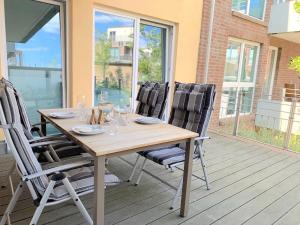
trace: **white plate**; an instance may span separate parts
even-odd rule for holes
[[[72,131],[78,134],[85,135],[93,135],[100,134],[105,132],[103,128],[101,126],[97,125],[79,125],[74,127],[73,126]]]
[[[162,120],[158,119],[159,118],[149,117],[139,117],[135,119],[134,118],[134,122],[142,124],[157,124],[162,123]]]
[[[64,119],[68,118],[72,118],[75,117],[75,113],[73,112],[53,112],[49,114],[50,117]]]

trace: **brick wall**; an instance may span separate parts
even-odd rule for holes
[[[260,43],[260,51],[257,72],[253,109],[255,112],[256,100],[260,97],[264,82],[264,79],[267,69],[268,52],[270,44],[276,46],[282,46],[283,50],[278,70],[278,75],[277,79],[274,83],[275,87],[282,86],[285,81],[289,80],[292,82],[299,81],[294,72],[287,70],[287,63],[290,57],[289,56],[300,54],[300,46],[297,46],[299,50],[295,50],[295,44],[290,42],[270,37],[267,33],[270,13],[272,1],[268,0],[265,15],[264,21],[257,20],[236,12],[232,12],[231,5],[231,0],[216,0],[214,19],[212,37],[212,41],[208,74],[208,83],[214,83],[217,87],[217,94],[215,104],[215,110],[212,119],[211,126],[214,127],[218,126],[224,73],[226,53],[228,38],[231,37],[250,41]],[[205,63],[208,39],[209,24],[210,16],[211,0],[204,0],[200,42],[199,49],[199,55],[197,73],[197,82],[204,82],[205,67]]]
[[[288,64],[290,59],[295,56],[300,56],[300,44],[298,44],[291,42],[286,41],[278,38],[273,37],[271,38],[270,39],[270,44],[281,49],[280,53],[280,57],[278,60],[278,64],[277,69],[275,75],[273,93],[274,96],[276,96],[277,92],[283,88],[285,83],[289,83],[296,84],[296,88],[300,89],[300,77],[297,73],[293,71],[288,68]]]

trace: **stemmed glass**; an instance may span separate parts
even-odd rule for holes
[[[77,107],[79,111],[79,120],[81,121],[85,121],[86,119],[86,96],[84,95],[81,95],[77,96]]]

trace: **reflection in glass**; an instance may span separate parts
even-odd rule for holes
[[[234,10],[242,13],[245,14],[247,13],[247,8],[248,0],[232,0],[232,9],[234,9]]]
[[[265,0],[252,0],[250,1],[249,14],[251,16],[259,19],[263,19],[264,13],[265,4]]]
[[[241,109],[241,113],[250,113],[251,111],[252,105],[253,93],[253,89],[255,89],[251,87],[249,88],[242,88],[241,90],[243,94],[242,98]]]
[[[258,47],[245,44],[243,59],[242,65],[241,80],[243,82],[252,82],[254,81],[254,77],[256,64],[256,60]]]
[[[264,15],[265,3],[266,0],[232,0],[232,9],[236,11],[253,17],[262,20]]]
[[[237,81],[238,77],[239,59],[240,57],[241,43],[236,42],[232,41],[229,41],[226,53],[226,60],[224,76],[224,81],[227,82]]]
[[[95,75],[95,89],[94,97],[95,101],[94,104],[98,106],[98,95],[103,92],[107,93],[107,100],[115,105],[129,105],[132,94],[132,75],[133,53],[134,20],[132,19],[101,12],[95,12],[95,26],[94,24],[95,32]]]
[[[235,115],[236,107],[237,89],[238,88],[224,88],[222,95],[221,104],[221,116],[219,117],[223,118],[230,115]]]
[[[25,103],[30,120],[34,123],[39,122],[39,116],[36,109],[53,108],[58,108],[62,107],[62,50],[61,41],[60,10],[59,6],[28,0],[19,1],[19,4],[14,4],[15,1],[5,0],[5,11],[10,13],[5,13],[6,25],[7,55],[8,69],[8,77],[22,96]]]
[[[163,83],[165,79],[165,67],[166,45],[165,47],[166,41],[166,28],[163,28],[151,25],[145,24],[141,24],[140,27],[139,50],[139,69],[138,67],[139,75],[139,82],[143,82],[148,81]]]

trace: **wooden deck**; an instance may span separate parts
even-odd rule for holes
[[[141,184],[137,187],[125,182],[119,186],[108,188],[106,192],[105,224],[132,225],[141,225],[145,224],[158,225],[183,224],[203,225],[210,224],[226,225],[245,224],[262,225],[266,224],[287,225],[300,225],[300,159],[299,155],[281,151],[275,151],[265,147],[212,134],[213,139],[208,141],[205,146],[206,152],[205,156],[208,167],[208,171],[211,184],[211,190],[207,191],[204,186],[204,182],[193,179],[189,216],[185,218],[179,218],[178,205],[175,210],[169,210],[170,201],[173,195],[173,190],[147,175],[143,177]],[[46,208],[38,224],[61,225],[77,225],[85,223],[74,205],[69,202],[58,206]],[[24,193],[11,217],[14,225],[27,225],[35,209],[29,197],[28,193]],[[128,178],[135,155],[130,155],[122,159],[116,158],[110,160],[109,165],[110,170],[125,180]],[[182,173],[180,170],[170,172],[159,166],[149,163],[148,170],[176,185]],[[4,182],[8,168],[12,161],[8,156],[0,156],[0,185]],[[0,214],[1,216],[11,196],[9,190],[3,189],[0,192]],[[93,196],[89,195],[82,198],[85,205],[91,210]],[[194,163],[194,174],[201,175],[200,165]]]

